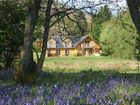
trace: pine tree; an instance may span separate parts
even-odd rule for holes
[[[102,23],[107,21],[110,20],[110,19],[112,15],[111,11],[110,10],[106,4],[104,7],[101,7],[98,13],[94,18],[93,16],[93,29],[92,34],[93,32],[93,37],[97,40],[99,40],[100,36]]]

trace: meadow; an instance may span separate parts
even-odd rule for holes
[[[116,59],[108,57],[101,56],[97,57],[93,56],[87,56],[85,57],[52,57],[46,58],[44,65],[43,71],[40,76],[37,83],[35,85],[23,84],[15,83],[14,80],[0,80],[0,105],[140,105],[140,79],[138,65],[136,60],[130,60]]]
[[[72,72],[76,73],[74,72],[89,71],[89,70],[96,71],[103,71],[112,70],[117,72],[121,72],[125,73],[123,72],[132,73],[137,73],[138,71],[138,62],[135,60],[128,60],[113,58],[105,56],[88,56],[80,57],[82,56],[73,57],[69,56],[71,57],[50,57],[45,60],[44,67],[43,69],[48,72],[63,72],[68,73]]]

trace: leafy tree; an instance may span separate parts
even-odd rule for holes
[[[25,22],[24,35],[24,40],[23,49],[21,53],[20,58],[19,65],[17,67],[17,72],[15,77],[16,77],[15,79],[20,82],[29,82],[31,83],[35,81],[36,79],[36,75],[34,74],[38,74],[36,72],[36,63],[34,61],[32,48],[33,46],[33,35],[35,28],[38,16],[38,13],[40,8],[41,0],[28,0],[26,1],[26,5],[27,9],[26,10],[27,14],[25,18]],[[24,2],[21,0],[21,4]],[[48,2],[50,2],[49,0]]]
[[[23,8],[14,1],[16,0],[1,0],[0,3],[0,66],[5,67],[7,67],[6,68],[11,66],[12,62],[16,59],[20,52],[20,48],[23,44],[23,38],[24,20],[25,15],[24,12]]]
[[[137,35],[135,29],[135,28],[131,20],[130,15],[128,11],[124,11],[126,12],[122,12],[120,16],[116,18],[113,18],[109,21],[103,24],[102,29],[103,29],[101,33],[100,41],[102,44],[103,51],[108,55],[110,55],[114,57],[118,57],[127,59],[131,59],[135,57],[135,36]]]
[[[93,32],[92,30],[93,34],[93,37],[97,40],[99,40],[100,36],[102,23],[107,21],[110,20],[110,19],[112,15],[111,11],[110,10],[106,4],[105,6],[100,8],[98,14],[94,17],[93,18]]]

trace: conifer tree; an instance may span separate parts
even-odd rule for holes
[[[100,36],[102,23],[107,21],[108,19],[109,21],[112,15],[111,11],[110,10],[106,4],[104,7],[101,7],[97,15],[96,14],[94,18],[93,16],[93,31],[92,29],[93,37],[97,40],[99,40]]]

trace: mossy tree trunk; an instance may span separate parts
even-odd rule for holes
[[[34,61],[32,48],[33,46],[33,34],[35,29],[36,23],[38,17],[38,13],[40,8],[41,0],[31,0],[28,6],[28,12],[25,23],[24,37],[24,41],[23,50],[21,53],[20,61],[18,66],[17,69],[16,80],[20,82],[33,83],[34,83],[42,69],[44,60],[45,59],[47,44],[48,37],[49,33],[51,17],[51,8],[54,1],[52,0],[48,0],[47,3],[47,7],[45,15],[44,36],[43,34],[43,44],[42,48],[41,55],[37,63],[37,65]]]
[[[131,16],[132,19],[135,26],[137,30],[138,36],[136,38],[137,42],[136,40],[136,50],[137,48],[136,53],[137,59],[140,60],[140,0],[127,0],[127,2]]]
[[[140,0],[127,0],[127,2],[130,12],[132,19],[138,32],[140,33],[140,8],[139,10],[140,6]]]
[[[24,38],[24,43],[22,53],[21,51],[20,61],[18,66],[17,73],[16,77],[17,81],[24,82],[32,82],[33,80],[32,76],[31,75],[36,72],[36,65],[33,59],[33,53],[32,49],[33,43],[33,35],[36,23],[38,17],[38,13],[40,8],[41,0],[30,0],[28,4],[27,14],[25,22]],[[26,78],[30,78],[30,80],[29,80]]]

